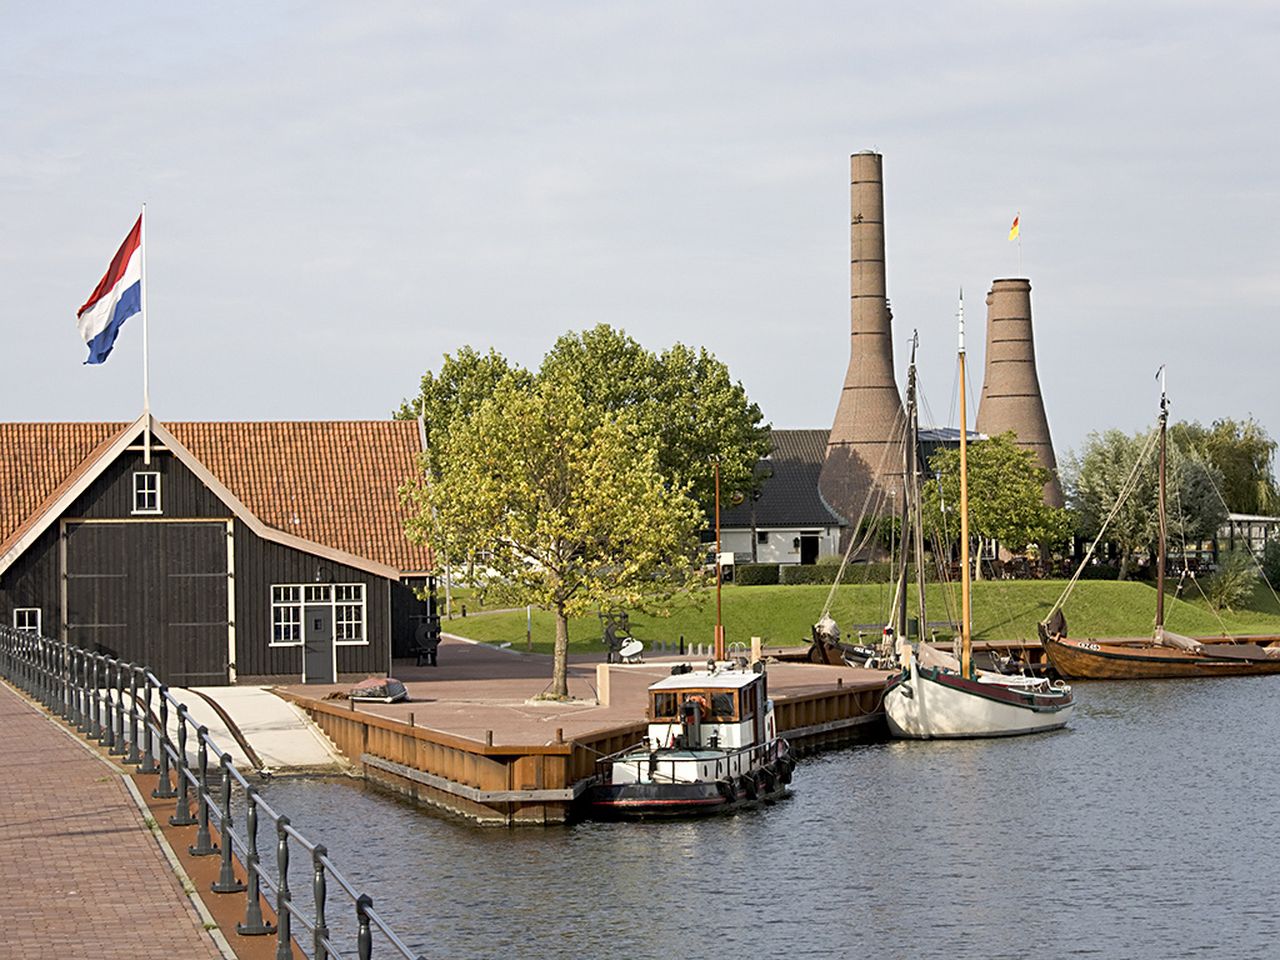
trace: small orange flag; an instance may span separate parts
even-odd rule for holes
[[[1020,229],[1019,225],[1020,215],[1020,211],[1015,217],[1012,223],[1009,233],[1009,240],[1012,241],[1018,238]]]

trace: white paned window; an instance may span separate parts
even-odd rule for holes
[[[365,584],[320,584],[272,585],[272,646],[296,646],[302,643],[302,620],[304,607],[329,606],[333,607],[334,639],[337,645],[367,645],[366,626],[366,605]]]
[[[300,602],[301,588],[295,585],[272,586],[272,631],[271,646],[289,646],[300,645],[302,641],[301,635],[302,607]]]
[[[364,584],[335,585],[335,631],[336,643],[363,644],[365,637],[365,609]]]
[[[41,608],[16,608],[13,612],[13,626],[15,630],[33,633],[39,635],[41,631]]]
[[[159,514],[161,510],[160,487],[160,474],[156,472],[140,472],[133,473],[133,506],[132,513],[137,514]]]

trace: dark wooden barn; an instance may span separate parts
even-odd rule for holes
[[[420,445],[417,424],[402,421],[162,423],[146,415],[131,423],[0,423],[0,618],[7,624],[151,666],[171,685],[209,685],[282,679],[321,682],[388,674],[393,655],[409,655],[425,611],[413,592],[431,566],[429,550],[408,543],[398,489],[414,474]]]

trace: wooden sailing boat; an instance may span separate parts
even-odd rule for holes
[[[963,300],[961,294],[959,313],[960,451],[961,471],[960,499],[962,592],[961,597],[961,646],[959,660],[922,642],[913,647],[898,639],[902,668],[887,684],[883,707],[889,727],[894,736],[919,739],[991,737],[1034,733],[1063,727],[1070,717],[1074,703],[1070,686],[1037,677],[1012,676],[973,669],[970,603],[967,461],[967,427]],[[914,466],[918,440],[914,360],[908,376],[908,408],[911,434],[907,483],[909,490],[915,487]],[[918,495],[915,499],[917,570],[922,570],[923,551]],[[923,615],[923,582],[919,583],[922,625],[926,622]]]
[[[1068,637],[1065,617],[1057,605],[1039,626],[1040,637],[1047,656],[1060,676],[1072,679],[1145,679],[1224,676],[1280,673],[1280,650],[1263,647],[1253,642],[1234,642],[1229,638],[1213,641],[1195,639],[1168,632],[1164,625],[1164,587],[1167,552],[1166,471],[1168,404],[1163,367],[1160,368],[1161,394],[1159,421],[1158,486],[1158,552],[1155,628],[1153,639],[1138,641],[1075,640]]]

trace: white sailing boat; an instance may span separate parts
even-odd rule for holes
[[[962,591],[961,598],[961,643],[959,659],[922,641],[913,646],[900,636],[897,643],[901,671],[887,683],[883,709],[893,736],[917,739],[993,737],[1026,734],[1061,728],[1068,722],[1074,705],[1071,688],[1060,681],[975,670],[973,665],[970,607],[967,460],[967,427],[963,298],[961,294],[959,312],[960,452],[961,474],[960,494]],[[907,488],[909,496],[914,489],[917,570],[922,569],[923,551],[916,464],[918,440],[913,353],[908,392],[908,409],[911,435],[908,450]],[[921,625],[925,623],[923,612],[923,582],[920,576]]]

